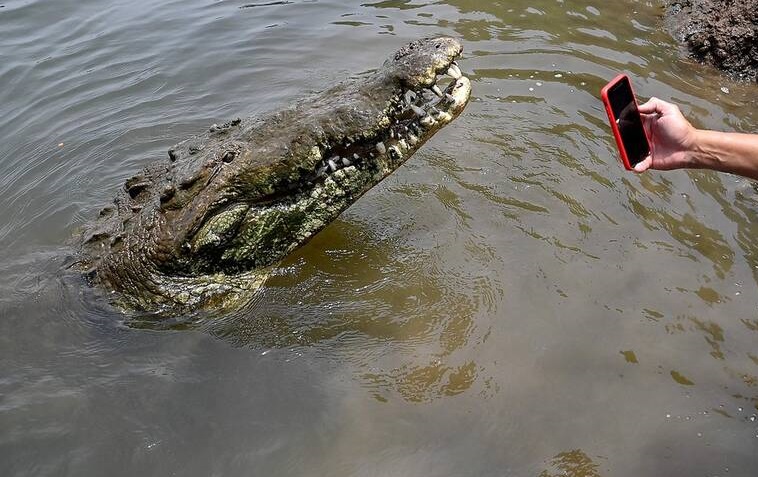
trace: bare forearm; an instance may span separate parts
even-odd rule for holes
[[[758,135],[732,133],[704,130],[696,130],[696,138],[690,152],[690,166],[696,168],[704,168],[736,174],[758,180]]]

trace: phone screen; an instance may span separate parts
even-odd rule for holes
[[[611,106],[612,112],[619,130],[624,147],[629,161],[632,167],[643,160],[650,152],[648,143],[630,84],[627,78],[624,78],[608,90],[608,98]]]

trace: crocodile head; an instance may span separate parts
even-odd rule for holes
[[[234,120],[173,147],[167,161],[148,167],[143,173],[128,180],[114,207],[106,210],[84,236],[83,259],[92,280],[123,293],[129,306],[148,309],[157,304],[197,307],[222,298],[232,302],[259,285],[266,269],[307,241],[367,191],[407,160],[421,145],[460,114],[470,99],[471,85],[455,62],[463,50],[459,42],[450,38],[431,38],[412,42],[395,53],[378,70],[347,81],[298,103],[295,107],[257,119]]]

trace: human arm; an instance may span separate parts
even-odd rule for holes
[[[694,168],[709,169],[736,174],[758,180],[758,135],[721,132],[694,128],[684,117],[677,106],[657,98],[653,98],[638,107],[651,145],[651,154],[644,160],[635,166],[635,171],[642,172],[648,169],[669,170],[684,168]]]

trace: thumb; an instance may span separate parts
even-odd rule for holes
[[[649,169],[652,165],[652,156],[648,155],[644,160],[636,164],[633,168],[635,172],[640,173],[644,172]]]

